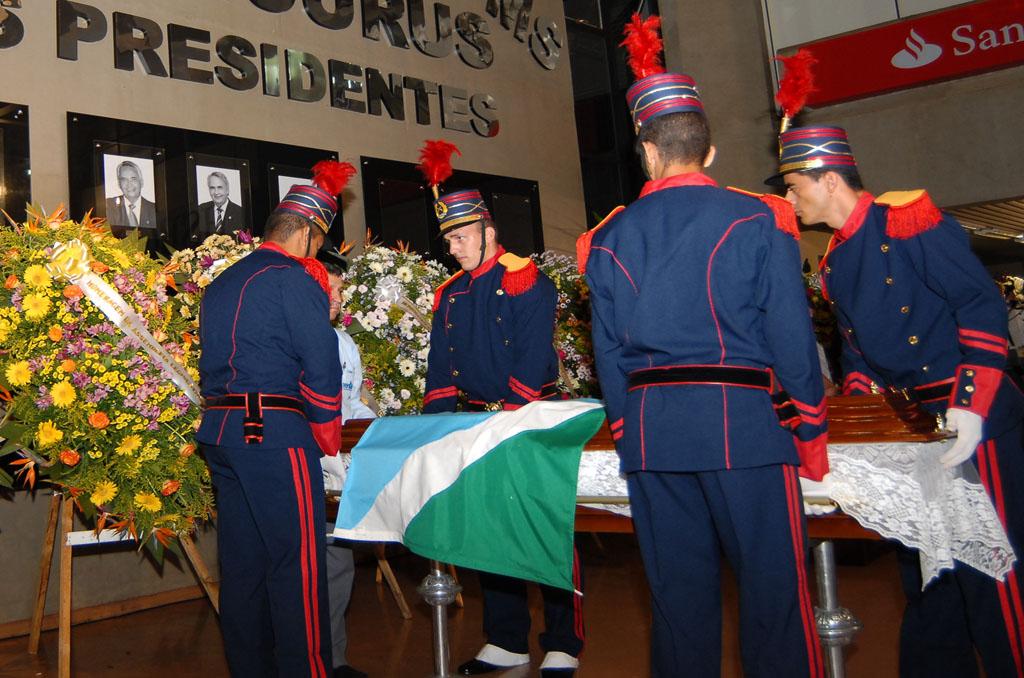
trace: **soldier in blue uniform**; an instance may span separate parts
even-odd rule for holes
[[[948,430],[957,431],[957,441],[940,461],[950,467],[970,460],[976,466],[1018,556],[1024,541],[1024,465],[1021,446],[1023,397],[1004,371],[1007,355],[1007,310],[997,286],[971,251],[964,230],[956,220],[940,212],[924,191],[886,193],[876,198],[864,189],[845,131],[839,127],[816,126],[791,129],[780,136],[780,168],[768,183],[785,183],[787,195],[804,224],[824,223],[835,230],[821,264],[822,288],[835,310],[844,340],[842,361],[845,393],[867,393],[875,387],[905,389],[931,411],[944,416]],[[901,576],[907,601],[901,632],[901,676],[976,676],[975,647],[989,676],[1021,676],[1024,653],[1024,606],[1021,599],[1021,567],[1019,563],[1006,581],[996,581],[961,563],[923,590],[917,551],[903,548],[900,553]]]
[[[202,443],[216,490],[219,561],[221,575],[220,620],[230,672],[237,678],[264,676],[308,676],[324,678],[331,666],[327,591],[324,573],[324,492],[319,457],[336,454],[341,444],[341,371],[337,339],[328,316],[327,276],[322,264],[312,258],[322,242],[338,208],[334,196],[317,186],[295,186],[268,218],[264,245],[223,272],[205,291],[200,318],[200,376],[205,408],[197,439]]]
[[[824,676],[808,586],[805,522],[797,469],[818,480],[826,470],[826,405],[800,267],[795,216],[782,199],[721,189],[703,171],[714,158],[707,119],[694,80],[686,75],[661,72],[640,79],[626,92],[648,181],[638,200],[581,237],[576,247],[591,293],[596,364],[610,426],[628,483],[634,525],[652,593],[651,675],[667,678],[721,675],[721,550],[731,562],[739,583],[741,655],[746,676]]]
[[[451,412],[462,410],[512,410],[532,401],[555,397],[558,365],[553,343],[557,294],[554,285],[531,260],[506,252],[498,242],[496,226],[478,190],[464,190],[439,197],[435,207],[444,239],[461,270],[438,288],[435,298],[423,413]],[[459,674],[474,675],[529,663],[528,634],[531,626],[525,581],[483,572],[479,573],[484,600],[484,630],[488,642],[476,656],[458,667]],[[543,676],[566,678],[573,676],[584,641],[581,596],[541,584],[545,611],[545,630],[539,641],[546,654],[540,670]],[[579,563],[575,557],[573,576],[576,589],[582,591]]]

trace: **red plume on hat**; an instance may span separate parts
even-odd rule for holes
[[[660,17],[656,15],[649,16],[645,21],[639,13],[634,13],[624,29],[625,37],[621,45],[627,48],[628,55],[627,62],[637,80],[665,71],[662,60],[663,41],[658,32],[661,25]]]
[[[356,174],[356,170],[350,163],[331,160],[324,160],[315,164],[312,168],[313,176],[312,180],[313,184],[334,196],[340,194],[351,178]]]
[[[418,168],[431,186],[435,199],[439,198],[439,191],[438,186],[450,177],[453,172],[451,158],[453,154],[461,156],[459,149],[452,143],[442,140],[426,140],[420,152]]]
[[[775,99],[782,109],[783,114],[780,133],[787,130],[790,122],[805,105],[808,95],[815,89],[812,68],[818,61],[808,49],[801,49],[791,56],[776,56],[775,60],[783,64],[784,70]]]

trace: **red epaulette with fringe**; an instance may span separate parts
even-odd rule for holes
[[[874,202],[888,207],[886,232],[889,237],[900,239],[908,239],[933,228],[938,225],[942,218],[941,211],[935,206],[927,192],[922,190],[887,192],[877,197]]]
[[[463,274],[465,272],[461,270],[450,277],[436,288],[432,308],[432,312],[436,312],[440,304],[444,289]]]
[[[577,265],[578,270],[581,275],[585,274],[590,252],[592,239],[597,232],[608,223],[620,212],[626,208],[623,206],[616,206],[598,225],[582,234],[576,241]]]
[[[298,258],[305,271],[315,280],[328,296],[330,296],[330,286],[327,271],[323,264],[317,259],[311,257],[309,258]]]
[[[733,187],[728,187],[729,190],[756,198],[766,205],[771,211],[775,219],[777,228],[797,240],[801,237],[795,213],[792,204],[786,199],[774,194],[760,194]]]
[[[538,278],[539,270],[535,263],[530,259],[521,257],[511,253],[505,253],[499,257],[498,262],[506,268],[502,278],[501,288],[508,294],[512,296],[518,296],[530,290],[535,284]]]

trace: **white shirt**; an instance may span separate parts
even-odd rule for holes
[[[362,379],[362,367],[358,348],[353,339],[342,329],[337,328],[339,354],[342,366],[342,423],[354,418],[359,419],[371,419],[377,416],[360,398]],[[343,487],[347,471],[339,455],[321,457],[324,475],[325,490],[340,491]]]

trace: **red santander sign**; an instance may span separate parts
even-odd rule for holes
[[[983,0],[803,45],[816,56],[815,79],[816,90],[808,96],[807,106],[820,106],[1024,63],[1024,0]]]

